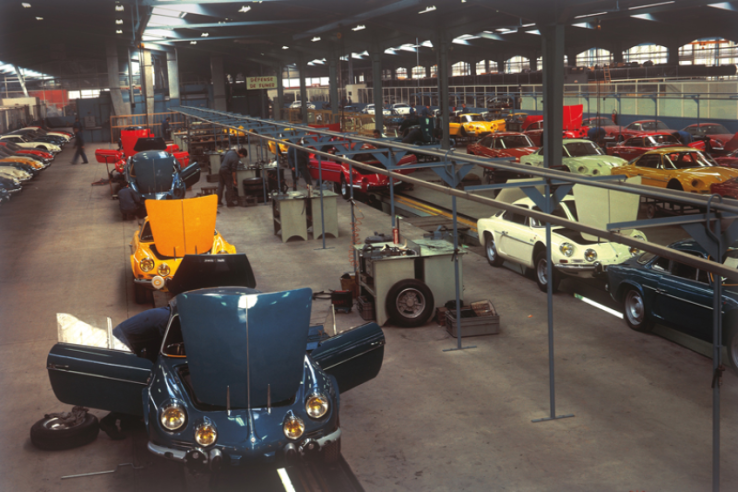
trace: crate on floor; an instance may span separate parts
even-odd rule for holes
[[[357,303],[358,311],[363,320],[375,320],[374,309],[374,304],[371,298],[365,296],[361,296],[357,298]]]
[[[495,334],[499,334],[500,324],[500,317],[490,300],[474,302],[468,307],[462,307],[461,312],[461,337]],[[446,320],[446,329],[452,336],[456,337],[458,327],[456,315],[456,310],[447,310],[445,314]]]

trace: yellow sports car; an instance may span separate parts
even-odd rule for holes
[[[480,137],[488,133],[506,130],[505,120],[502,119],[490,121],[486,121],[480,114],[470,113],[463,113],[451,118],[449,125],[449,135],[453,136],[470,137]]]
[[[11,157],[0,158],[0,162],[16,162],[28,165],[38,170],[43,169],[47,166],[34,159],[18,156],[13,156]]]
[[[268,147],[269,151],[276,155],[277,154],[276,149],[276,143],[273,141],[268,141]],[[280,143],[279,148],[280,153],[285,154],[289,147],[281,144]],[[292,128],[285,128],[284,131],[285,133],[295,130]],[[283,139],[283,141],[289,141],[289,139]],[[280,134],[279,136],[281,137],[284,135]]]
[[[723,182],[738,177],[738,170],[719,166],[702,152],[690,147],[666,147],[645,153],[627,164],[610,170],[612,175],[625,175],[629,177],[642,176],[642,184],[677,190],[699,193],[710,194],[710,184]]]
[[[150,301],[152,290],[168,291],[168,286],[186,255],[232,255],[236,253],[236,248],[227,242],[215,229],[217,209],[217,195],[208,195],[203,197],[179,200],[146,200],[147,217],[139,230],[135,232],[132,240],[130,261],[134,279],[136,303],[144,303]]]

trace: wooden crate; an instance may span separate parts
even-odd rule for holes
[[[361,296],[357,298],[357,304],[359,313],[363,320],[375,320],[374,309],[374,305],[371,298],[365,296]]]
[[[461,330],[461,337],[495,334],[499,333],[500,325],[500,317],[490,300],[473,302],[469,307],[462,307]],[[446,329],[453,337],[457,337],[457,322],[455,310],[449,310],[445,312],[446,320]],[[472,313],[470,317],[465,316]]]

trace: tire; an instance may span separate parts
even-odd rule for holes
[[[340,181],[340,193],[342,197],[346,200],[349,200],[351,196],[350,189],[345,179],[342,174]]]
[[[36,149],[46,151],[46,147],[42,146],[37,146]]]
[[[93,442],[97,437],[99,430],[99,423],[97,417],[87,412],[84,422],[76,426],[68,427],[59,424],[59,419],[55,417],[44,418],[35,423],[31,428],[30,433],[31,441],[34,446],[40,449],[47,450],[60,450],[69,449],[82,446]]]
[[[738,328],[735,324],[738,320],[734,317],[725,317],[723,322],[725,337],[725,344],[727,351],[727,357],[726,364],[731,369],[734,374],[738,375]]]
[[[134,283],[135,297],[135,302],[138,304],[142,304],[151,303],[153,300],[153,293],[149,290],[142,286]]]
[[[539,289],[543,292],[547,292],[548,286],[546,276],[546,250],[541,250],[534,256],[534,276]],[[554,269],[552,282],[552,292],[556,294],[560,281],[560,277]]]
[[[651,331],[653,327],[653,323],[647,318],[645,311],[645,305],[642,294],[638,291],[634,289],[629,289],[625,294],[623,301],[623,315],[625,320],[629,327],[636,331],[646,333]]]
[[[460,125],[459,127],[458,136],[462,138],[468,138],[469,136],[463,125]]]
[[[424,325],[432,315],[435,308],[435,304],[433,295],[430,289],[424,282],[414,279],[406,279],[398,282],[393,285],[388,292],[386,299],[386,309],[389,317],[395,324],[405,327],[418,327]]]
[[[667,188],[668,189],[680,191],[684,191],[683,186],[677,181],[673,180],[668,183]]]
[[[485,251],[488,263],[494,267],[498,267],[503,265],[504,261],[499,255],[496,250],[496,248],[492,234],[488,232],[484,232],[485,246]]]
[[[339,460],[341,452],[341,440],[340,438],[333,442],[327,445],[323,449],[323,460],[325,464],[334,464]]]
[[[647,203],[645,206],[645,215],[648,220],[655,218],[659,215],[659,211],[657,206],[653,203]]]

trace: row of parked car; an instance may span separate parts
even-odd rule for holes
[[[19,129],[0,136],[0,203],[8,200],[16,193],[21,191],[24,183],[34,178],[51,164],[55,157],[74,136],[68,132],[62,131],[52,131],[48,132],[37,126],[32,126]]]

